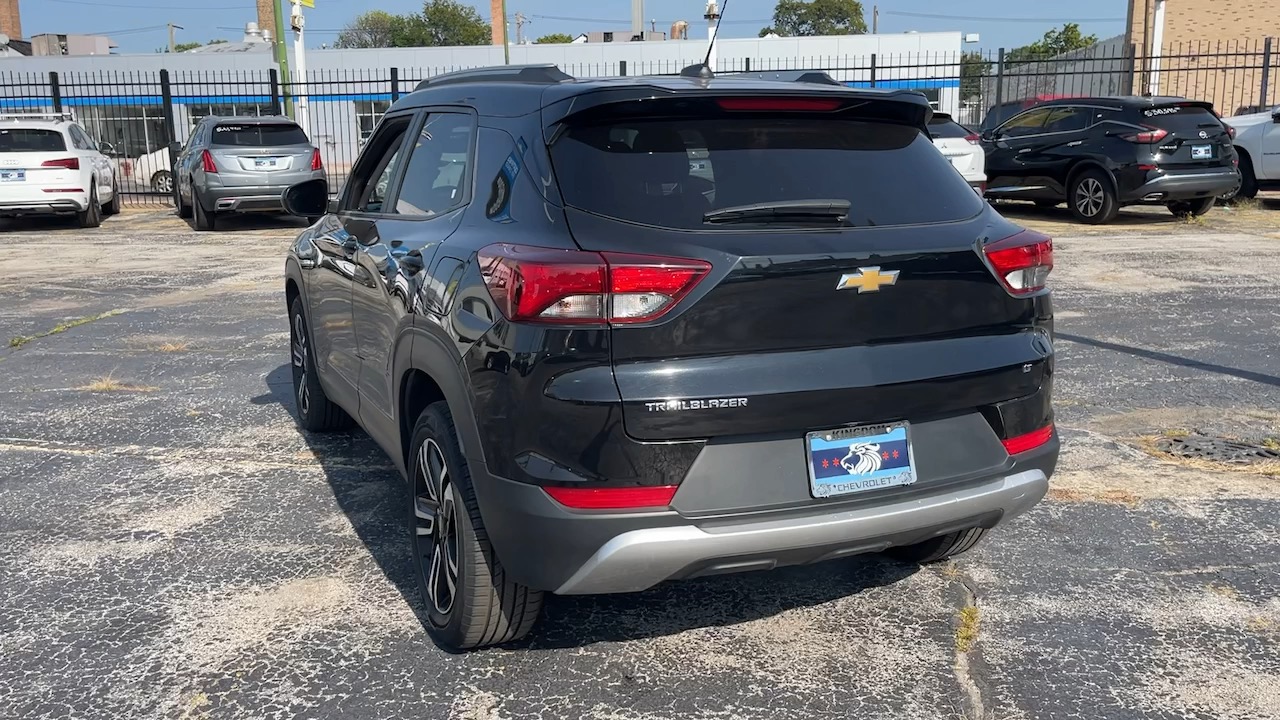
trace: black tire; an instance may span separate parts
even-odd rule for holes
[[[96,178],[91,178],[91,184],[89,197],[87,206],[85,210],[77,213],[77,221],[80,228],[96,228],[101,225],[102,211],[98,198]]]
[[[508,577],[491,546],[471,484],[469,472],[447,404],[437,401],[421,413],[413,430],[409,463],[410,479],[409,528],[412,553],[430,635],[441,646],[454,652],[501,644],[522,638],[530,632],[540,614],[544,593],[520,585]]]
[[[940,536],[912,545],[891,548],[886,552],[890,557],[905,562],[920,564],[926,564],[941,561],[968,551],[974,547],[987,533],[987,529],[976,527]]]
[[[1111,221],[1118,212],[1119,206],[1109,178],[1101,170],[1089,169],[1076,174],[1070,182],[1067,203],[1076,219],[1087,224],[1103,224]]]
[[[1059,200],[1043,199],[1035,199],[1034,203],[1036,207],[1047,209],[1056,207],[1063,202]]]
[[[291,358],[294,397],[297,404],[297,420],[300,427],[307,431],[322,432],[347,429],[353,425],[352,419],[343,409],[328,399],[319,381],[315,366],[307,321],[300,298],[295,298],[290,306]]]
[[[1207,198],[1197,199],[1185,201],[1179,201],[1167,203],[1167,207],[1174,216],[1184,217],[1188,216],[1193,217],[1199,217],[1209,212],[1216,205],[1217,197],[1209,197]]]
[[[192,207],[186,204],[176,183],[175,183],[173,192],[174,196],[174,201],[176,213],[179,218],[188,219],[192,217]]]
[[[195,230],[200,231],[212,231],[216,229],[216,213],[205,210],[199,196],[195,191],[193,186],[192,195],[192,204],[193,222]]]
[[[1240,155],[1239,160],[1239,171],[1241,175],[1241,185],[1232,199],[1252,199],[1256,197],[1259,190],[1257,180],[1251,159],[1248,155]]]
[[[113,216],[119,214],[121,210],[121,199],[117,181],[113,179],[112,190],[113,192],[111,201],[102,206],[102,214],[105,216]]]

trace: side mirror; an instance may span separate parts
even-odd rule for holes
[[[1280,124],[1280,109],[1278,109],[1272,113],[1272,121],[1277,124]]]
[[[286,212],[292,215],[302,217],[316,217],[326,214],[330,205],[327,180],[318,178],[296,184],[286,189],[282,194],[282,203]]]
[[[104,141],[104,142],[97,143],[97,149],[103,154],[109,156],[116,156],[116,150],[113,144]]]
[[[997,136],[995,128],[988,128],[982,132],[980,137],[982,141],[987,142],[993,142]]]
[[[328,200],[327,209],[328,213],[332,214],[336,214],[339,209],[339,201],[337,197],[333,197]]]
[[[183,147],[182,143],[178,141],[172,141],[168,147],[170,152],[173,157],[175,157],[181,154]]]

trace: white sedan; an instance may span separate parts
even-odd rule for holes
[[[945,113],[934,113],[928,127],[930,137],[935,145],[960,173],[969,184],[981,195],[985,193],[987,178],[985,171],[985,153],[981,145],[980,136],[954,121],[952,117]]]
[[[98,227],[103,216],[117,214],[120,209],[119,186],[114,166],[79,124],[68,115],[54,114],[14,114],[0,116],[0,216],[75,214],[81,227]]]

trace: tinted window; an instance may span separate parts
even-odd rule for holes
[[[300,127],[294,124],[246,124],[220,123],[213,128],[212,144],[220,146],[268,147],[270,146],[308,144],[308,139]]]
[[[414,142],[400,191],[396,197],[395,213],[407,215],[437,215],[457,207],[465,202],[466,186],[469,176],[469,160],[473,128],[471,115],[452,113],[436,113],[429,116]]]
[[[1004,136],[1015,137],[1043,133],[1045,123],[1053,109],[1049,108],[1042,108],[1029,111],[1017,116],[1010,120],[1000,128]]]
[[[970,134],[968,130],[959,124],[949,118],[935,118],[929,122],[928,126],[930,137],[934,139],[961,139],[965,138]]]
[[[408,128],[411,117],[402,116],[387,121],[371,139],[359,156],[346,188],[347,207],[354,210],[375,213],[383,212],[383,205],[391,190],[390,185],[397,169],[405,132]]]
[[[1176,133],[1185,133],[1194,134],[1200,130],[1208,128],[1219,129],[1221,124],[1218,118],[1208,109],[1197,106],[1170,106],[1153,108],[1141,111],[1141,123],[1147,125],[1164,129]]]
[[[61,132],[55,130],[24,128],[12,128],[8,129],[0,129],[0,152],[50,152],[65,151],[67,147],[64,137]]]
[[[703,221],[705,212],[755,203],[813,200],[846,200],[851,203],[849,222],[855,225],[895,225],[932,223],[971,217],[981,209],[981,200],[950,167],[948,162],[915,127],[854,120],[753,117],[749,118],[627,119],[615,123],[573,126],[550,148],[554,167],[566,204],[586,211],[639,223],[680,228],[715,228]]]
[[[1089,109],[1083,108],[1058,107],[1051,110],[1045,122],[1043,132],[1069,132],[1083,130],[1091,124],[1092,114]]]

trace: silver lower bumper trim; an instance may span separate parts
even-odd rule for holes
[[[731,566],[733,557],[764,557],[763,566],[768,566],[768,555],[812,547],[834,547],[824,558],[882,550],[893,544],[890,537],[939,527],[939,533],[954,531],[954,523],[994,512],[1001,512],[1000,522],[1024,512],[1041,500],[1048,490],[1048,478],[1039,470],[1029,470],[961,489],[944,489],[932,495],[879,506],[859,508],[801,518],[746,523],[706,528],[693,525],[635,530],[616,536],[600,548],[574,575],[555,591],[559,594],[596,594],[640,591],[682,574],[690,567],[720,560]]]

